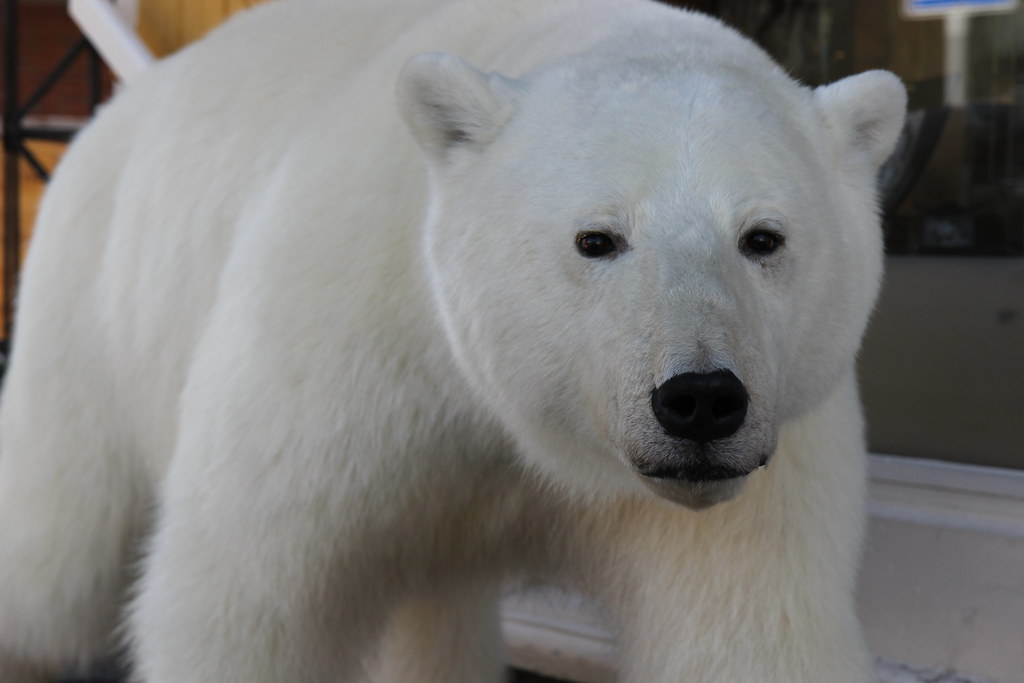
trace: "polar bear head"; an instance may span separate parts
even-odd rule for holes
[[[513,435],[526,459],[555,482],[595,496],[644,484],[658,495],[697,509],[735,496],[747,476],[773,456],[780,426],[814,408],[849,374],[880,283],[882,252],[875,188],[877,171],[894,146],[902,125],[906,94],[898,80],[888,72],[872,71],[812,90],[793,82],[753,45],[730,33],[724,55],[621,46],[568,58],[515,80],[480,71],[455,57],[433,53],[410,60],[398,81],[401,112],[425,154],[432,181],[432,202],[425,228],[426,257],[443,326],[459,365],[481,400]]]

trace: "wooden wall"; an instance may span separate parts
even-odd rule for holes
[[[197,39],[235,12],[266,0],[138,0],[138,30],[143,39],[156,55],[164,56]]]

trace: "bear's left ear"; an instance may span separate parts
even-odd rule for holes
[[[814,92],[814,98],[824,116],[826,125],[839,145],[841,154],[852,154],[870,164],[872,171],[877,170],[893,151],[903,127],[907,102],[906,90],[900,80],[889,71],[873,70],[849,77],[829,85],[818,87]]]
[[[482,146],[494,139],[515,110],[516,90],[514,82],[497,74],[485,74],[458,58],[447,54],[432,53],[420,55],[409,60],[401,72],[398,82],[398,98],[401,114],[421,147],[431,156],[442,161],[457,147]]]

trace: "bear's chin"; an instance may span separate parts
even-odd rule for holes
[[[659,479],[641,476],[641,480],[645,486],[661,498],[686,507],[692,510],[702,510],[731,499],[740,493],[746,483],[747,477],[743,476],[730,479],[704,482],[691,482],[668,479]]]

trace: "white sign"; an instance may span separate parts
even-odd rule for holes
[[[903,14],[909,18],[932,18],[955,14],[1010,12],[1017,8],[1018,0],[903,0]]]

